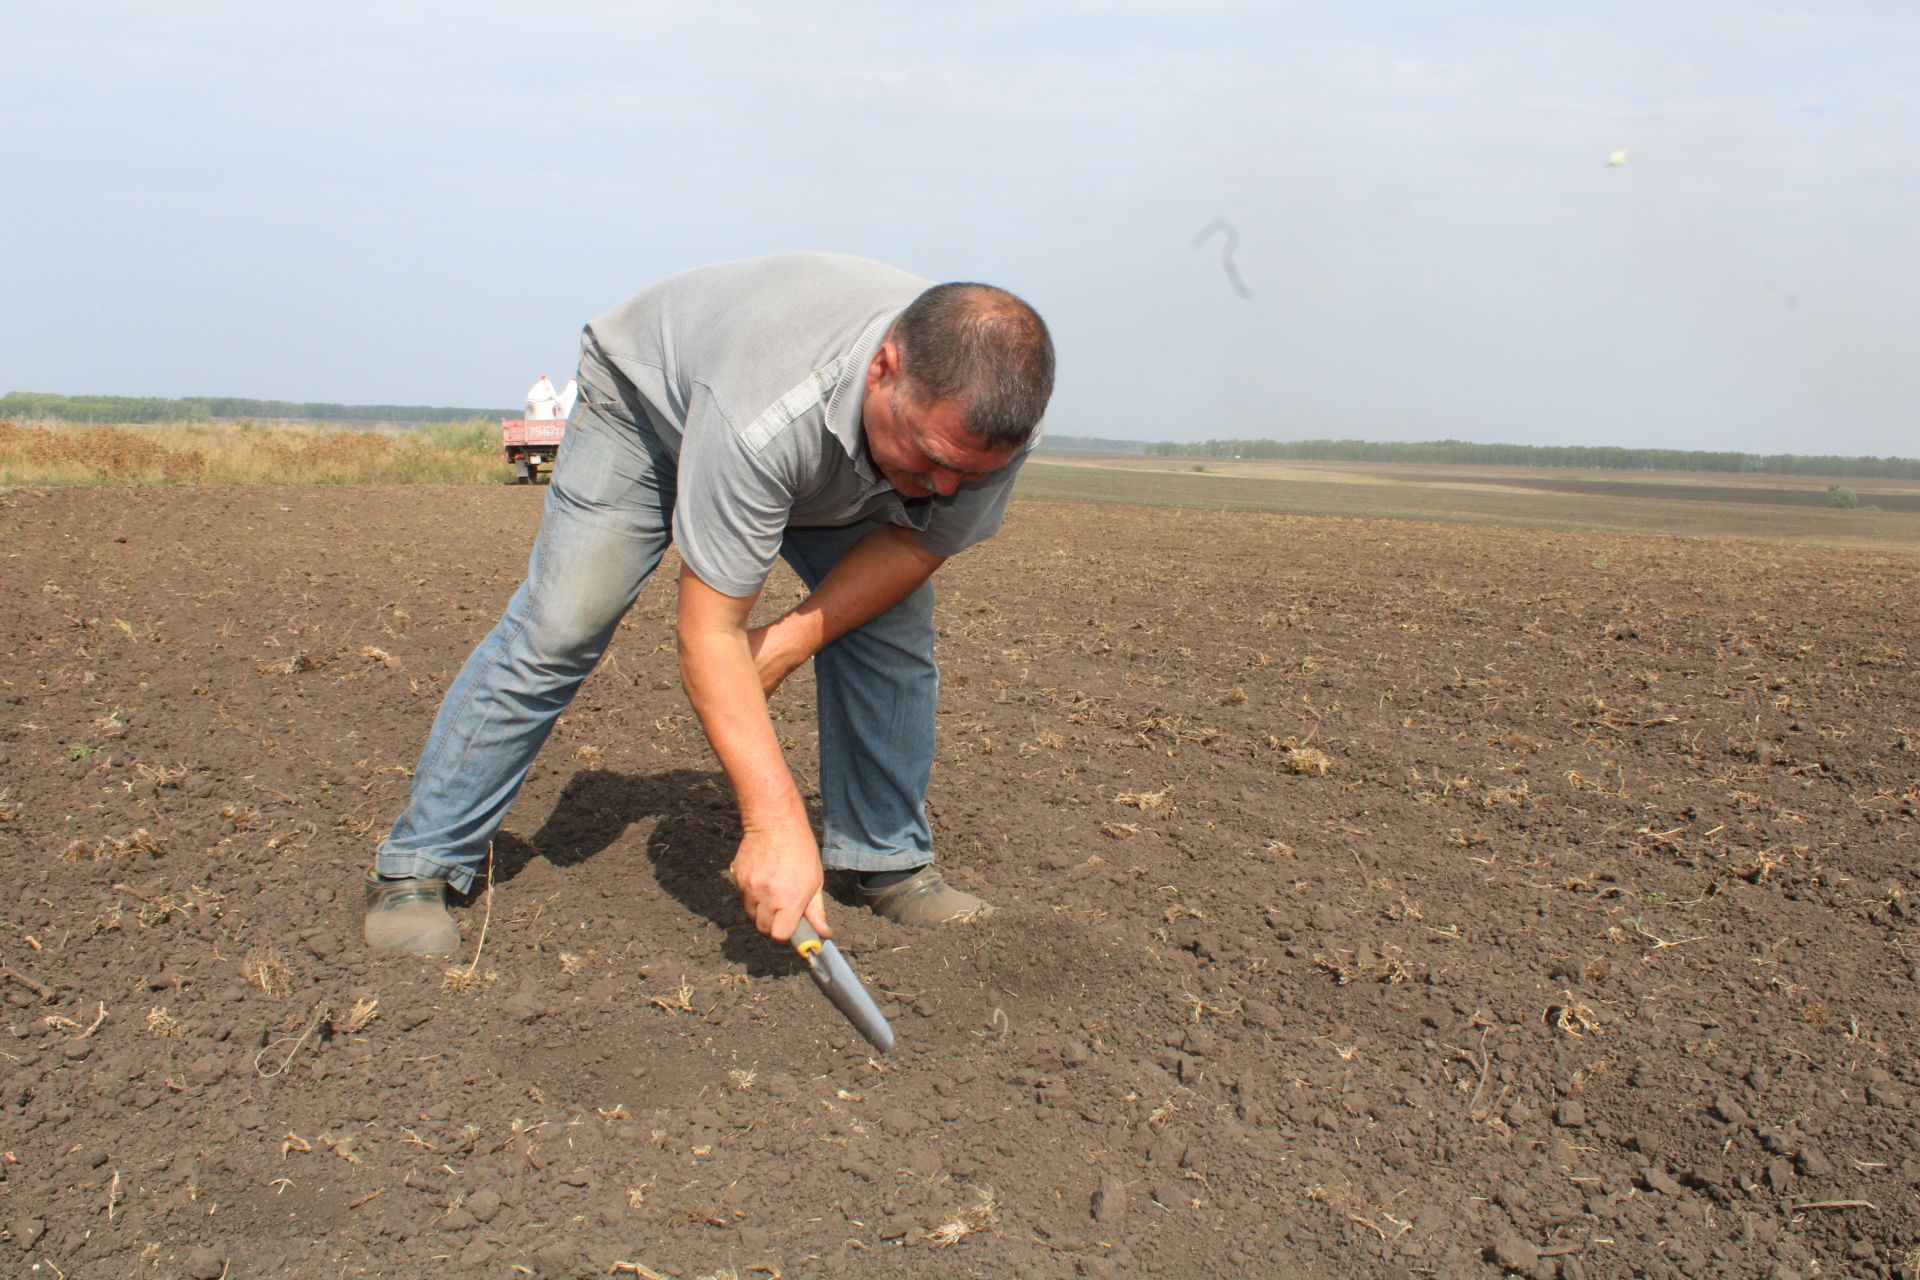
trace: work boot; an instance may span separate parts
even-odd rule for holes
[[[977,896],[958,890],[947,884],[937,869],[929,863],[903,880],[870,889],[864,882],[856,882],[855,893],[860,902],[882,917],[910,927],[926,927],[949,923],[965,923],[989,914],[995,909]]]
[[[365,940],[370,949],[426,956],[451,955],[459,945],[459,931],[445,905],[446,880],[430,878],[385,879],[370,870],[365,880]]]

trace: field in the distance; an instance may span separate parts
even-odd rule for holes
[[[1766,540],[1869,550],[1910,551],[1920,548],[1920,481],[1536,468],[1162,458],[1042,450],[1021,474],[1021,495],[1290,514],[1441,521],[1548,529],[1582,529]],[[397,430],[310,423],[245,423],[98,426],[0,423],[0,486],[74,483],[199,484],[508,483],[513,475],[501,457],[497,424],[479,419]],[[1861,506],[1854,511],[1827,506],[1828,489],[1837,484],[1851,490]]]
[[[1585,529],[1765,540],[1889,551],[1920,551],[1920,481],[1707,473],[1637,472],[1523,467],[1411,466],[1407,464],[1164,458],[1043,452],[1027,463],[1020,480],[1023,495],[1330,516],[1435,520],[1549,529]],[[1828,487],[1838,484],[1855,492],[1862,508],[1846,511],[1825,506]]]

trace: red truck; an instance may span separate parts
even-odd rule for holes
[[[538,483],[548,478],[566,427],[565,418],[546,419],[505,419],[501,421],[505,459],[514,470],[515,483]]]

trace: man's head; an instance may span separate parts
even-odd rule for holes
[[[971,282],[937,285],[921,294],[894,323],[867,370],[863,425],[873,462],[897,490],[910,497],[946,494],[1007,464],[1032,435],[1053,389],[1054,355],[1045,323],[1025,302],[1003,290]]]

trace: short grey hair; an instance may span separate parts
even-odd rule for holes
[[[957,400],[967,405],[967,430],[977,441],[993,446],[1025,445],[1042,418],[1053,387],[1055,364],[1053,345],[1045,323],[1028,303],[1005,290],[971,281],[937,285],[921,293],[895,321],[887,336],[899,346],[902,376],[917,401]]]

